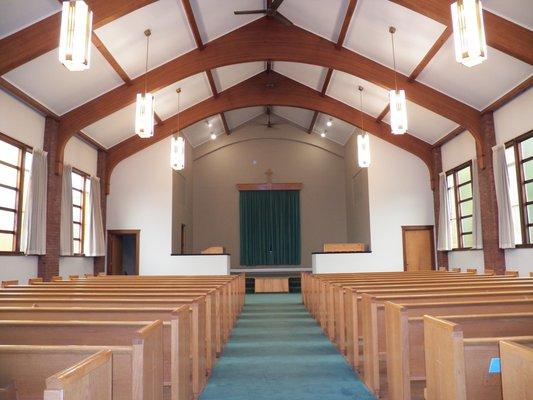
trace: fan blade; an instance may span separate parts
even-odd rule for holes
[[[234,11],[234,14],[237,15],[257,14],[266,14],[267,12],[267,10],[247,10],[243,11]]]
[[[273,0],[270,7],[271,10],[277,10],[283,2],[285,0]]]
[[[273,15],[273,19],[274,18],[286,26],[292,26],[293,24],[291,21],[278,12],[277,12]]]

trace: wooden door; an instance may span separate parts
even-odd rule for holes
[[[108,274],[115,275],[122,274],[122,268],[123,270],[122,261],[123,252],[122,245],[122,236],[115,234],[108,234]]]
[[[403,245],[404,265],[404,271],[428,271],[434,269],[435,262],[433,226],[402,226]]]

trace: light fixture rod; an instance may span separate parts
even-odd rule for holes
[[[361,123],[361,129],[364,133],[364,127],[363,108],[363,92],[364,88],[361,86],[359,86],[358,89],[360,93],[360,105]]]
[[[144,92],[146,95],[147,91],[147,73],[148,69],[149,53],[149,42],[151,34],[151,30],[149,29],[148,29],[144,31],[144,33],[147,38],[146,52],[145,69],[145,77],[144,82],[145,80],[145,87]]]
[[[394,35],[396,31],[396,28],[392,26],[389,27],[389,31],[391,34],[392,49],[393,57],[393,65],[394,73],[395,87],[396,91],[398,90],[397,79],[396,67],[395,50]]]

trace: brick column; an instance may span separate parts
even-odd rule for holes
[[[483,115],[481,119],[481,126],[484,137],[483,151],[485,164],[483,169],[479,169],[479,181],[481,212],[483,242],[484,262],[485,268],[494,269],[496,274],[504,274],[506,269],[505,262],[505,255],[503,250],[499,248],[498,225],[498,214],[493,171],[493,165],[492,148],[496,143],[493,114],[494,113],[490,112]],[[479,153],[478,159],[482,157]]]
[[[46,232],[46,254],[38,257],[38,276],[47,281],[51,280],[52,276],[59,275],[60,226],[61,204],[61,175],[56,174],[57,144],[59,125],[58,121],[46,116],[45,125],[43,149],[48,153],[47,158],[48,167],[47,178],[47,209]]]
[[[104,232],[106,232],[106,199],[107,201],[106,188],[107,183],[106,180],[106,171],[107,153],[105,150],[99,149],[98,151],[97,166],[97,175],[100,179],[101,200],[102,216],[103,222]],[[96,275],[101,272],[105,272],[105,255],[100,257],[94,257],[94,274]]]
[[[442,165],[441,146],[433,149],[432,151],[434,171],[433,184],[434,185],[433,190],[434,207],[435,221],[435,238],[437,239],[439,224],[440,202],[439,174],[443,171]],[[436,258],[437,264],[437,268],[443,267],[447,269],[449,268],[448,259],[448,253],[445,251],[437,251]]]

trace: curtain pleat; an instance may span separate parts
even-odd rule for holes
[[[439,220],[437,242],[437,250],[442,251],[447,251],[452,249],[451,241],[451,232],[449,227],[450,215],[450,205],[448,199],[448,193],[447,182],[445,173],[439,173]]]
[[[33,149],[32,163],[23,220],[21,242],[21,251],[26,254],[39,255],[46,254],[46,237],[47,195],[47,153],[38,149]]]
[[[96,177],[90,177],[90,194],[88,208],[89,206],[89,214],[88,223],[86,231],[85,254],[87,256],[104,256],[106,251],[105,247],[105,243],[103,223],[101,204],[101,200],[100,179]]]
[[[72,183],[72,166],[66,164],[63,169],[62,180],[61,216],[60,221],[61,225],[60,230],[60,255],[64,256],[73,255],[73,206]]]
[[[301,259],[300,226],[299,191],[241,191],[240,196],[240,225],[241,265],[299,265]]]
[[[500,249],[515,248],[514,225],[513,227],[512,209],[509,191],[510,183],[505,154],[505,147],[502,145],[493,146],[493,169],[498,210],[499,242]]]

